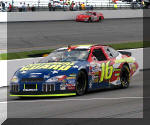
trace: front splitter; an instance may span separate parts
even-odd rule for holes
[[[77,94],[75,93],[66,93],[64,94],[51,94],[37,95],[16,95],[12,94],[9,96],[13,96],[24,97],[52,97],[53,96],[54,97],[58,96],[56,97],[63,96],[73,96]]]

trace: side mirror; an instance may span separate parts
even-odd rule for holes
[[[43,54],[42,57],[47,57],[49,55],[47,54]]]

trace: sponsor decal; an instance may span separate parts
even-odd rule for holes
[[[30,75],[31,78],[36,78],[38,76],[36,75]]]
[[[69,77],[76,77],[76,74],[70,74]]]
[[[62,79],[62,83],[66,83],[68,82],[64,79],[63,81]]]
[[[69,84],[74,84],[75,83],[75,79],[71,79],[69,80],[68,81]]]
[[[90,68],[90,73],[88,74],[92,75],[92,81],[95,83],[103,82],[105,78],[105,80],[107,80],[111,79],[113,72],[113,68],[114,70],[113,66],[110,65],[110,61],[106,62],[108,63],[96,64],[97,63],[94,64],[93,62]]]
[[[122,70],[118,68],[114,68],[114,71],[120,71]]]
[[[60,86],[60,90],[66,90],[66,85],[65,84],[61,84]]]
[[[74,76],[72,77],[68,77],[65,79],[69,80],[72,79],[76,79],[76,77]]]
[[[75,84],[65,84],[67,85],[67,89],[70,90],[75,90]]]
[[[115,73],[115,76],[120,76],[120,73]]]
[[[98,83],[99,81],[99,73],[100,72],[96,73],[90,76],[93,76],[91,78],[93,79],[91,79],[93,83]]]
[[[54,71],[51,73],[56,74],[58,73],[58,71]]]
[[[131,63],[135,62],[135,59],[132,57],[126,57],[128,58],[119,59],[115,60],[115,63],[121,63],[126,62]]]
[[[33,91],[31,92],[35,91],[38,91],[38,89],[23,89],[23,91]]]
[[[94,79],[94,83],[98,83],[99,81],[99,76],[95,76]]]
[[[43,73],[31,73],[30,76],[32,78],[38,77],[38,76],[42,74]]]
[[[44,78],[49,78],[51,76],[48,75],[44,75]]]
[[[69,69],[75,64],[72,62],[52,62],[50,63],[46,63],[32,64],[26,66],[20,69],[20,71],[25,71],[37,69],[47,69],[60,70],[64,70],[64,71]]]

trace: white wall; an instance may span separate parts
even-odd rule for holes
[[[0,22],[7,22],[7,12],[0,12]]]
[[[7,13],[7,18],[8,22],[25,21],[47,21],[64,20],[75,20],[77,14],[83,13],[83,10],[82,12],[80,11],[50,11],[52,12],[46,11],[41,11],[39,12],[17,12]],[[126,10],[106,10],[96,11],[98,12],[102,12],[105,18],[105,19],[120,18],[136,18],[143,17],[143,10],[139,9],[140,10],[132,10],[128,9]],[[3,19],[1,15],[0,17],[0,22],[6,22],[6,19]],[[0,13],[0,15],[2,14],[3,16],[3,13]]]
[[[7,86],[7,61],[6,60],[4,61],[0,60],[0,87],[5,86]]]

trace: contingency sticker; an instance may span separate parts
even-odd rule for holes
[[[24,71],[38,69],[46,69],[61,70],[67,70],[71,68],[74,64],[73,62],[54,62],[50,63],[46,63],[32,64],[26,66],[20,69],[20,71]]]

